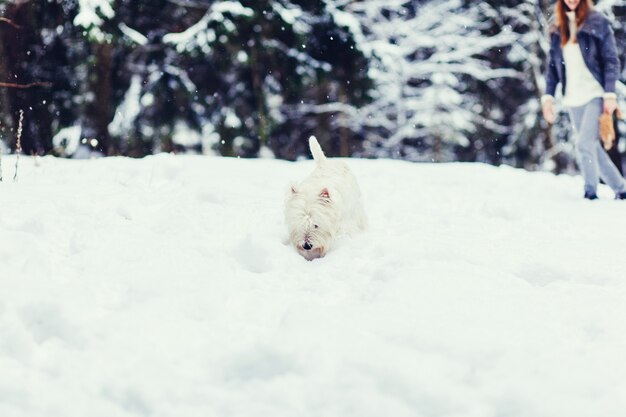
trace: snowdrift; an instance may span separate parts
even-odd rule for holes
[[[348,160],[360,182],[371,227],[365,234],[343,240],[324,259],[308,262],[283,243],[282,203],[289,181],[303,178],[313,167],[312,161],[296,162],[160,155],[141,160],[114,158],[86,161],[21,158],[18,182],[12,182],[14,158],[3,156],[4,181],[0,185],[0,415],[10,417],[217,416],[322,416],[577,417],[621,415],[626,407],[626,323],[625,258],[626,202],[613,200],[609,189],[601,188],[599,202],[582,200],[582,179],[478,164],[416,164],[385,160]]]

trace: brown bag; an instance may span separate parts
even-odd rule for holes
[[[603,112],[599,120],[600,136],[605,150],[609,150],[613,145],[616,136],[614,130],[613,115]],[[623,118],[622,117],[622,113],[618,107],[616,110],[616,114],[619,119]]]

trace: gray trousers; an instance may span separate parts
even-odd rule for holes
[[[603,102],[602,98],[597,98],[582,106],[568,108],[569,113],[577,139],[576,144],[578,162],[584,181],[584,192],[595,194],[600,177],[616,193],[626,192],[626,182],[603,148],[599,136],[599,118],[603,110]]]

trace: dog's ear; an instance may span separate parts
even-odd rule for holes
[[[330,201],[331,199],[330,194],[328,188],[323,188],[320,193],[319,196],[321,198],[325,200],[326,200]]]

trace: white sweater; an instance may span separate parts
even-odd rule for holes
[[[567,83],[565,93],[563,100],[563,105],[569,107],[576,107],[584,105],[595,98],[602,97],[604,93],[604,89],[591,73],[585,64],[579,43],[575,41],[577,29],[574,12],[567,12],[570,32],[571,36],[567,43],[563,48],[563,58],[565,63],[565,67]]]

